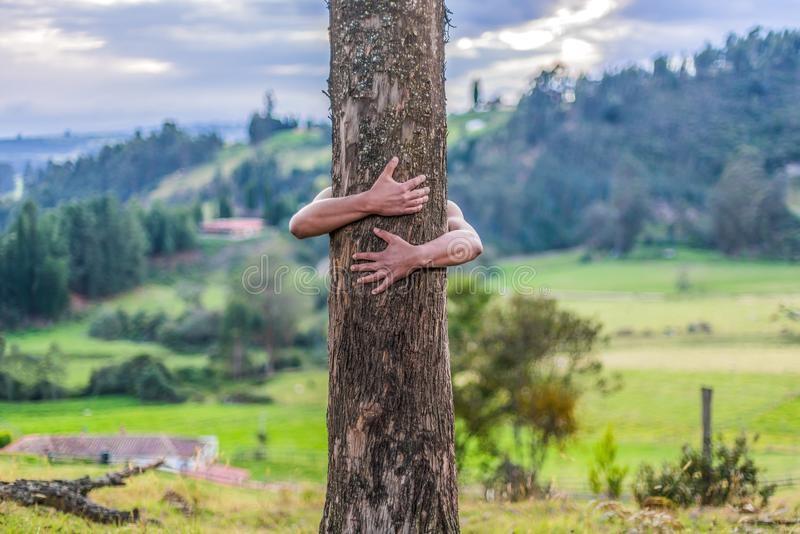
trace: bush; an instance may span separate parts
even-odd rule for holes
[[[193,385],[214,388],[219,386],[220,382],[223,377],[210,366],[202,367],[181,367],[173,370],[173,375],[177,381],[184,385]]]
[[[659,473],[650,465],[644,463],[640,468],[632,489],[637,502],[642,505],[652,498],[667,499],[678,506],[704,505],[717,506],[748,501],[757,496],[761,498],[761,506],[765,505],[776,489],[775,485],[765,485],[759,479],[760,469],[756,467],[750,455],[750,447],[746,437],[742,435],[736,439],[733,446],[727,446],[720,437],[710,460],[704,458],[702,453],[685,444],[679,461],[673,464],[665,463]]]
[[[221,398],[222,402],[232,404],[270,404],[274,402],[271,396],[247,391],[238,391],[227,394]]]
[[[483,482],[487,499],[515,502],[534,497],[544,497],[550,494],[550,486],[540,486],[537,480],[537,473],[526,469],[510,460],[506,457],[499,465],[489,479]]]
[[[128,331],[128,316],[124,311],[120,310],[114,311],[102,311],[91,323],[89,329],[89,335],[92,337],[109,340],[125,339]]]
[[[92,373],[86,393],[92,395],[112,395],[117,394],[132,395],[144,401],[180,402],[185,399],[177,391],[172,374],[161,362],[148,355],[140,355],[121,364],[108,366],[96,370]]]
[[[601,441],[596,444],[594,452],[594,460],[589,472],[589,484],[593,493],[597,495],[604,494],[611,499],[618,499],[621,495],[623,482],[628,472],[628,468],[616,465],[617,448],[612,427],[608,426]]]
[[[289,369],[297,369],[303,367],[303,360],[300,354],[295,351],[284,353],[276,355],[273,361],[273,369],[277,371]]]
[[[172,385],[169,378],[160,366],[150,366],[143,369],[136,381],[135,386],[136,395],[141,401],[150,402],[178,402],[183,400]]]
[[[168,318],[163,312],[157,312],[149,314],[141,309],[130,317],[129,328],[126,338],[135,341],[146,342],[157,341],[161,327],[167,322]]]
[[[161,327],[168,319],[162,311],[150,314],[142,310],[130,315],[123,310],[118,310],[101,312],[91,323],[89,329],[90,336],[108,340],[124,339],[141,342],[157,340]]]
[[[173,321],[166,322],[161,329],[159,337],[160,342],[173,350],[187,352],[206,349],[218,339],[221,323],[219,314],[205,309],[197,309],[185,313],[179,318]]]
[[[8,431],[0,431],[0,449],[8,445],[12,442],[12,436],[10,432]]]

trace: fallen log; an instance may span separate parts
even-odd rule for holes
[[[22,506],[47,506],[63,512],[81,517],[94,522],[119,525],[139,521],[139,510],[135,508],[129,511],[119,510],[102,506],[89,499],[88,494],[96,488],[125,486],[125,479],[159,467],[164,464],[163,459],[148,465],[139,467],[129,467],[121,471],[108,473],[98,478],[83,477],[71,480],[36,480],[20,479],[13,482],[0,482],[0,501],[10,501]]]

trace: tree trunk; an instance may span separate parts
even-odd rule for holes
[[[446,15],[443,0],[330,0],[331,73],[329,82],[333,127],[333,192],[336,197],[367,191],[392,155],[401,158],[395,177],[399,182],[424,173],[432,193],[424,210],[416,215],[391,218],[370,217],[331,234],[331,275],[329,345],[330,386],[328,411],[329,457],[327,496],[320,532],[458,532],[457,493],[453,437],[454,431],[445,301],[446,273],[444,269],[419,271],[377,296],[370,295],[371,287],[357,286],[349,270],[354,252],[382,250],[386,245],[371,232],[376,226],[397,234],[412,244],[424,243],[446,232],[446,118],[444,84],[444,38]]]

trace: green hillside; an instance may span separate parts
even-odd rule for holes
[[[295,170],[307,171],[330,165],[330,147],[329,132],[321,128],[314,128],[305,130],[282,131],[255,146],[240,144],[231,145],[224,148],[218,153],[213,161],[197,166],[179,170],[162,178],[157,188],[147,195],[150,200],[184,201],[193,199],[204,190],[211,186],[216,176],[226,181],[231,181],[233,172],[245,162],[265,157],[271,157],[277,160],[280,172],[288,174]]]
[[[213,184],[215,176],[230,181],[235,170],[244,163],[266,157],[276,159],[279,173],[288,174],[297,171],[310,171],[328,169],[331,161],[330,131],[323,128],[313,127],[279,132],[256,145],[236,144],[228,146],[219,151],[213,161],[189,168],[181,169],[162,178],[157,188],[147,195],[148,200],[181,201],[190,200]],[[448,141],[452,144],[473,141],[484,135],[488,135],[503,128],[511,115],[510,110],[471,112],[448,116]],[[320,174],[315,187],[321,189],[330,184],[329,171]]]

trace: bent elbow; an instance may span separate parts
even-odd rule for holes
[[[304,227],[301,221],[298,220],[296,216],[290,220],[289,225],[289,231],[295,238],[300,239],[304,239],[309,237],[309,233]]]
[[[483,253],[483,246],[481,240],[476,235],[476,237],[473,244],[473,255],[472,257],[473,261],[475,259]]]

